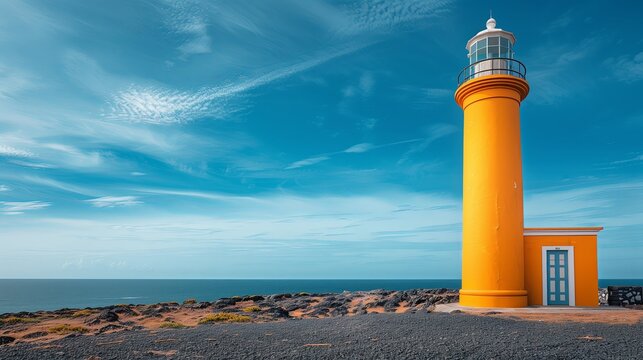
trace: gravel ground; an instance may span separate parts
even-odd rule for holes
[[[43,348],[42,345],[24,344],[0,346],[0,359],[200,359],[423,359],[446,358],[490,359],[540,358],[573,359],[604,358],[640,359],[643,349],[643,324],[631,325],[615,325],[580,323],[556,324],[460,314],[417,313],[413,314],[373,314],[322,319],[308,319],[266,323],[202,325],[194,328],[151,331],[133,331],[93,336],[80,336],[56,341]]]

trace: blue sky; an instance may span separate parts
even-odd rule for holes
[[[606,226],[599,238],[599,274],[601,278],[643,277],[643,183],[642,160],[643,28],[639,25],[643,6],[636,2],[619,2],[411,1],[129,1],[91,2],[77,1],[2,1],[0,9],[0,278],[460,278],[462,112],[453,100],[457,74],[467,63],[465,42],[484,27],[491,6],[499,27],[517,35],[516,57],[526,64],[532,91],[521,107],[526,226]]]

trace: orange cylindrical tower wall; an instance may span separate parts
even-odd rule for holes
[[[464,306],[485,307],[527,307],[527,295],[524,282],[523,215],[523,190],[520,133],[520,103],[528,95],[529,87],[524,79],[510,75],[491,74],[474,78],[463,83],[456,91],[455,98],[464,111],[463,213],[462,286],[459,303]]]

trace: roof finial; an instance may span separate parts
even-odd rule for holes
[[[487,20],[486,25],[487,29],[489,29],[490,30],[495,28],[496,26],[496,22],[494,18],[492,17],[491,17]],[[491,16],[491,11],[490,14]]]
[[[494,17],[492,15],[492,11],[490,8],[490,18],[489,16],[490,19]]]

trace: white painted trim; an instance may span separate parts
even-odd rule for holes
[[[598,235],[600,230],[574,230],[570,231],[564,230],[524,230],[523,235],[526,236],[579,236]]]
[[[542,246],[542,294],[543,306],[548,306],[547,281],[547,272],[548,268],[547,261],[547,250],[568,250],[568,284],[569,306],[575,306],[575,273],[574,250],[574,246]]]

